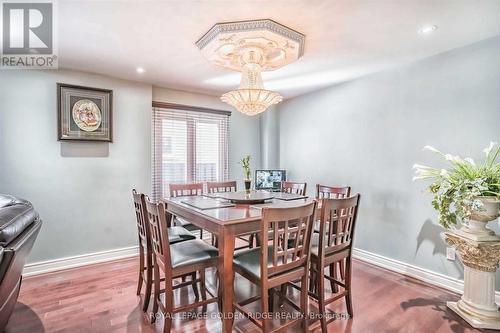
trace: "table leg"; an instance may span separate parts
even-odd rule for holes
[[[233,325],[234,319],[233,301],[234,295],[234,282],[233,259],[235,243],[235,235],[229,230],[223,230],[219,235],[218,243],[219,247],[219,275],[220,279],[219,288],[219,295],[222,299],[222,333],[231,333]]]

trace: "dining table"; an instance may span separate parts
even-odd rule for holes
[[[261,215],[263,207],[295,207],[309,203],[313,199],[305,198],[288,199],[278,194],[275,198],[268,200],[261,204],[228,204],[227,200],[212,198],[205,196],[166,198],[162,200],[166,204],[167,221],[171,221],[173,216],[185,219],[194,225],[217,236],[217,244],[219,252],[218,265],[220,276],[218,291],[218,296],[222,304],[221,314],[222,324],[222,332],[227,333],[232,332],[234,317],[233,309],[234,293],[234,280],[233,259],[235,248],[235,237],[243,235],[258,233],[261,229]],[[219,203],[210,205],[209,200],[215,200]]]

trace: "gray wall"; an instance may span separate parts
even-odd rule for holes
[[[46,70],[42,71],[21,71],[13,70],[0,72],[0,166],[1,170],[0,193],[8,193],[31,200],[45,222],[28,262],[35,262],[126,247],[135,245],[137,237],[130,191],[134,187],[150,191],[150,137],[149,133],[152,89],[150,85],[127,82],[79,72]],[[113,89],[113,143],[61,143],[57,141],[56,82]],[[82,157],[62,157],[69,155]]]
[[[431,196],[424,192],[425,182],[412,182],[414,163],[441,165],[440,159],[428,152],[423,152],[422,147],[428,144],[450,153],[481,158],[482,150],[491,141],[500,141],[500,36],[479,43],[429,58],[397,69],[372,75],[290,100],[279,106],[280,122],[280,166],[288,170],[290,179],[306,181],[310,184],[349,185],[362,194],[358,227],[355,239],[356,247],[455,277],[462,277],[460,263],[445,260],[445,246],[439,234],[442,230],[437,223],[437,215],[430,205]]]
[[[280,151],[279,150],[279,131],[280,127],[279,120],[279,112],[275,106],[273,106],[259,116],[260,118],[260,141],[261,145],[260,148],[262,169],[275,169],[279,168]]]
[[[130,191],[134,187],[145,192],[150,193],[150,136],[152,99],[169,102],[229,109],[217,97],[159,88],[149,85],[120,80],[102,76],[68,70],[20,71],[0,71],[0,193],[9,193],[31,200],[44,220],[44,224],[28,262],[37,262],[133,246],[137,244],[135,221]],[[113,123],[113,143],[62,143],[57,141],[56,82],[61,82],[114,90]],[[230,121],[230,176],[235,179],[242,179],[241,167],[236,161],[246,154],[252,154],[254,167],[260,167],[260,118],[252,118],[233,112]]]

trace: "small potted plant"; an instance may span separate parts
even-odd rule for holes
[[[445,154],[430,146],[424,148],[440,155],[450,162],[451,167],[447,169],[439,169],[421,165],[414,165],[416,172],[414,179],[428,179],[433,181],[428,188],[434,196],[432,204],[439,214],[439,222],[444,228],[449,229],[456,225],[459,219],[463,222],[462,228],[457,231],[466,237],[477,241],[486,240],[493,240],[498,238],[493,231],[487,228],[486,224],[499,216],[500,202],[500,164],[497,160],[500,152],[500,146],[493,142],[483,150],[486,156],[483,162],[476,164],[473,159]]]
[[[243,168],[244,174],[245,180],[244,178],[245,189],[247,192],[250,191],[251,187],[251,178],[250,159],[250,155],[245,155],[247,156],[243,157],[239,163],[241,164]]]

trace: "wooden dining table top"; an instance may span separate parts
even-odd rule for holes
[[[272,199],[263,204],[253,204],[247,205],[239,204],[229,207],[206,209],[200,209],[185,203],[186,197],[177,197],[173,198],[166,198],[163,200],[167,205],[175,206],[184,210],[188,210],[192,213],[211,221],[221,225],[229,225],[261,220],[262,208],[266,207],[279,208],[287,208],[301,206],[314,201],[310,198],[300,199],[286,201],[277,199]]]

